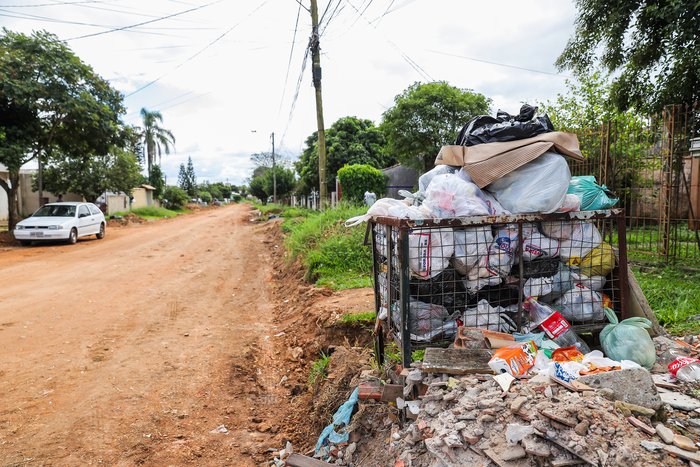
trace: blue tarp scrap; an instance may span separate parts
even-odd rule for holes
[[[349,438],[349,434],[346,430],[358,401],[359,395],[359,387],[356,387],[347,401],[342,404],[334,414],[332,423],[325,427],[318,439],[315,448],[315,452],[316,456],[321,455],[326,457],[329,449],[322,449],[331,445],[335,445],[348,442]]]

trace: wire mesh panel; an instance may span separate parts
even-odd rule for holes
[[[423,221],[376,217],[371,223],[374,257],[376,305],[384,330],[398,345],[404,366],[410,364],[412,351],[429,346],[447,346],[453,342],[459,325],[509,333],[533,331],[537,326],[522,305],[529,296],[553,310],[559,311],[579,333],[589,334],[589,341],[606,323],[604,308],[610,308],[622,319],[626,312],[627,270],[624,215],[621,210],[611,210],[542,215],[491,216]]]

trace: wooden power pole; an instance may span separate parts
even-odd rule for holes
[[[273,181],[273,203],[277,203],[277,192],[276,171],[275,148],[275,136],[274,132],[271,133],[272,149],[272,159]]]
[[[324,209],[326,204],[327,198],[326,163],[326,157],[325,134],[322,101],[320,53],[318,26],[318,15],[317,0],[311,0],[312,32],[310,45],[312,53],[312,70],[313,84],[315,88],[316,108],[317,117],[318,137],[319,165],[319,185],[320,208]]]

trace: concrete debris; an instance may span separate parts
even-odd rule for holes
[[[660,423],[655,426],[657,435],[667,444],[672,444],[675,435],[673,431],[664,425]]]
[[[700,408],[700,402],[699,400],[681,393],[675,392],[661,392],[660,395],[661,400],[675,409],[681,410],[689,412]]]
[[[663,403],[659,395],[656,387],[650,373],[643,369],[638,368],[613,371],[591,375],[581,376],[578,381],[594,388],[607,388],[612,390],[614,399],[634,404],[652,409],[656,411],[661,407]]]

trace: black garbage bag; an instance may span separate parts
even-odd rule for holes
[[[553,258],[542,258],[531,261],[523,261],[523,278],[525,279],[545,277],[550,277],[555,275],[559,270],[560,258],[555,257]],[[509,275],[510,276],[518,277],[520,271],[518,262],[516,261],[512,268]]]
[[[441,273],[433,278],[427,280],[411,279],[410,284],[410,291],[411,297],[420,301],[444,306],[451,313],[457,310],[463,310],[466,306],[476,304],[476,298],[468,294],[462,277],[458,274],[454,268],[449,267]]]
[[[471,146],[484,143],[513,141],[533,137],[540,134],[554,131],[554,127],[546,114],[540,117],[536,116],[537,108],[524,103],[518,115],[511,115],[506,112],[499,110],[496,117],[483,115],[472,118],[461,130],[455,142],[456,145]]]
[[[519,300],[520,292],[517,285],[499,284],[497,285],[490,285],[482,287],[476,294],[477,302],[483,299],[487,300],[492,307],[498,307],[496,306],[506,307],[510,305],[517,304]]]

